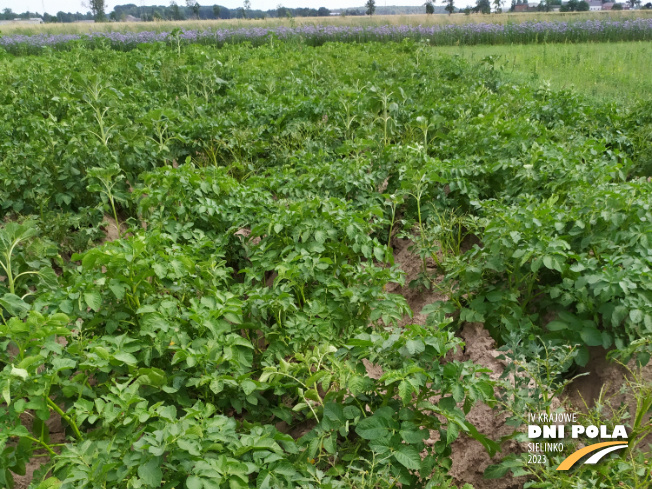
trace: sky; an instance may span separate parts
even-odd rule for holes
[[[53,15],[58,11],[71,12],[85,12],[89,9],[82,7],[82,0],[0,0],[0,11],[9,8],[18,13],[28,11],[42,13],[46,12]],[[251,0],[252,9],[268,10],[276,8],[280,4],[288,8],[307,7],[319,8],[323,6],[331,9],[361,7],[367,0]],[[153,1],[145,0],[106,0],[107,12],[111,11],[115,5],[120,5],[132,3],[140,6],[159,5],[169,5],[170,1],[166,0]],[[423,4],[426,0],[376,0],[376,5],[401,6],[413,6]],[[243,0],[199,0],[200,5],[212,5],[216,4],[224,6],[230,9],[242,7]],[[185,0],[176,0],[180,5],[184,4]],[[439,4],[443,2],[435,2]]]

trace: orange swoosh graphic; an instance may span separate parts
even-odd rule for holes
[[[627,445],[627,442],[619,441],[621,442],[604,442],[590,445],[579,450],[575,452],[569,456],[557,467],[556,471],[564,471],[568,470],[580,459],[586,455],[593,452],[605,447],[617,445]]]

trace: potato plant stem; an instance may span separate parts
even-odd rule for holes
[[[51,446],[40,440],[30,436],[24,436],[24,438],[25,438],[36,443],[40,445],[46,450],[47,450],[50,456],[54,457],[58,454],[52,450]]]
[[[77,439],[80,440],[82,439],[82,435],[75,422],[66,415],[61,408],[48,397],[46,397],[46,401],[48,405],[64,419],[72,428],[74,432]]]

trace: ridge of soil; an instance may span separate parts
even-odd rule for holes
[[[634,382],[634,372],[641,384],[652,385],[652,363],[637,370],[634,359],[624,366],[607,358],[608,351],[598,347],[591,347],[589,363],[578,372],[589,374],[574,379],[553,403],[554,408],[564,406],[568,412],[585,412],[600,401],[601,391],[605,404],[607,417],[614,415],[622,405],[632,417],[636,409],[636,401],[631,388],[625,389],[628,382]],[[515,478],[509,474],[501,479],[484,479],[484,470],[490,465],[495,464],[509,454],[527,453],[527,446],[512,439],[504,443],[500,452],[491,458],[480,443],[461,433],[459,438],[452,443],[452,466],[449,473],[460,487],[468,482],[476,489],[521,489],[527,479],[523,477]],[[387,287],[387,291],[402,295],[414,313],[412,317],[406,316],[399,323],[400,327],[409,324],[426,325],[426,316],[420,313],[423,307],[436,301],[444,301],[449,298],[441,292],[410,288],[409,283],[417,277],[422,267],[421,259],[409,250],[413,242],[406,239],[393,239],[395,263],[405,272],[405,285],[401,287],[397,283]],[[449,354],[449,360],[469,361],[493,371],[489,376],[496,381],[503,374],[506,362],[497,358],[502,353],[497,350],[497,345],[482,323],[466,323],[458,333],[465,343],[464,350]],[[495,440],[512,432],[513,427],[506,425],[507,413],[490,407],[483,403],[477,403],[466,417],[480,432]],[[382,374],[382,369],[368,362],[364,362],[370,377],[377,378]],[[652,445],[652,434],[638,446]],[[439,433],[435,433],[426,443],[436,443]],[[438,277],[435,281],[440,282],[443,277]]]

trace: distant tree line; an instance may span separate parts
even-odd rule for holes
[[[536,6],[536,10],[547,12],[553,10],[553,8],[558,7],[561,12],[575,12],[590,11],[590,6],[588,0],[564,0],[563,4],[561,0],[541,0]],[[643,9],[652,9],[652,2],[642,5],[641,0],[627,0],[623,3],[614,3],[611,10],[623,10],[623,8],[624,3],[632,8],[639,7]],[[528,0],[512,0],[510,11],[514,11],[517,5],[524,4],[528,4]],[[602,3],[604,3],[610,0],[603,0]]]
[[[560,11],[564,12],[581,11],[589,11],[590,7],[588,2],[584,0],[569,0],[568,2],[561,6]]]
[[[0,14],[0,20],[28,19],[31,18],[42,18],[44,22],[71,22],[87,20],[93,20],[94,18],[91,12],[82,13],[78,12],[74,13],[60,11],[53,15],[46,13],[42,15],[36,12],[31,12],[15,13],[9,8],[5,8]]]
[[[66,23],[87,20],[101,20],[120,21],[124,20],[129,16],[141,19],[143,21],[201,19],[261,18],[288,17],[318,17],[330,16],[331,11],[325,7],[317,8],[289,8],[280,6],[276,9],[266,11],[248,8],[230,9],[221,5],[205,6],[200,5],[195,1],[189,1],[184,5],[180,5],[173,1],[167,6],[138,6],[134,4],[117,5],[109,14],[105,14],[104,10],[91,1],[83,6],[90,9],[85,13],[73,13],[59,12],[55,15],[32,12],[16,13],[6,7],[0,14],[0,20],[6,20],[36,18],[42,18],[44,22],[57,22]]]
[[[308,17],[330,16],[330,10],[324,7],[318,8],[289,8],[280,6],[275,9],[265,10],[253,9],[249,6],[232,9],[219,5],[205,6],[200,5],[196,2],[190,1],[184,7],[173,2],[168,6],[153,6],[143,7],[130,4],[116,6],[109,16],[110,20],[122,20],[128,15],[139,18],[145,21],[164,20],[209,19],[221,19],[244,18]]]
[[[211,6],[202,6],[197,3],[190,3],[187,5],[180,5],[173,1],[169,6],[138,6],[134,4],[117,5],[109,15],[109,19],[115,21],[119,21],[123,20],[128,16],[139,18],[144,21],[167,20],[206,19],[228,19],[238,17],[237,13],[239,9],[229,9],[225,7],[217,5]]]
[[[58,12],[54,15],[31,12],[15,13],[9,7],[0,11],[0,20],[42,18],[44,22],[70,23],[80,21],[101,20],[122,21],[130,16],[145,21],[202,19],[264,18],[313,17],[326,17],[331,15],[331,10],[324,7],[316,8],[288,8],[279,4],[277,8],[265,11],[251,8],[251,4],[246,0],[243,7],[232,9],[219,5],[202,6],[195,0],[186,0],[186,5],[179,5],[174,0],[167,6],[138,6],[134,4],[117,5],[109,15],[104,14],[104,0],[87,0],[83,5],[90,10],[85,13]],[[427,0],[423,6],[417,7],[376,6],[374,1],[368,1],[364,8],[336,10],[335,13],[344,16],[383,15],[401,15],[423,13],[431,14],[452,13],[458,11],[454,4],[454,0],[439,0],[445,5],[439,6],[432,0]],[[586,0],[570,0],[562,5],[562,0],[541,0],[536,10],[549,11],[555,6],[560,6],[562,11],[578,11],[589,10]],[[501,12],[505,0],[476,0],[476,6],[465,9],[465,13],[490,13],[493,7],[493,12]],[[527,0],[512,0],[510,11],[514,11],[517,4],[528,3]],[[625,0],[632,6],[641,5],[641,0]],[[642,5],[642,9],[652,9],[652,1]],[[622,3],[615,3],[614,10],[622,9]]]
[[[275,9],[266,10],[252,9],[250,3],[239,8],[230,9],[220,5],[205,6],[200,4],[195,0],[186,0],[183,5],[173,0],[169,5],[151,6],[139,6],[135,4],[116,5],[110,13],[104,12],[104,0],[85,0],[82,5],[89,10],[84,13],[57,12],[55,16],[48,13],[42,15],[35,12],[16,13],[6,7],[0,14],[0,20],[26,19],[37,17],[42,18],[44,22],[54,22],[65,23],[94,20],[99,21],[123,21],[130,16],[145,21],[208,19],[256,18],[324,17],[331,16],[331,10],[325,7],[315,8],[291,8],[280,5]],[[374,6],[374,15],[401,15],[423,13],[424,7]],[[343,16],[361,16],[368,14],[369,4],[363,8],[358,8],[338,10],[335,12]],[[436,6],[432,3],[426,9],[426,13],[445,13],[450,7]]]

